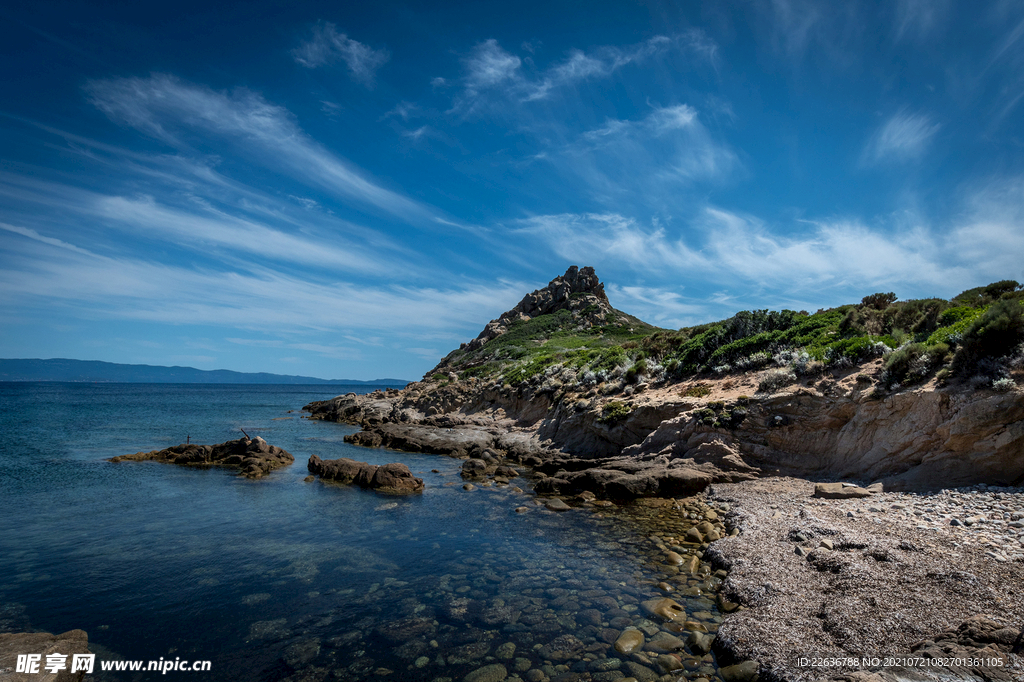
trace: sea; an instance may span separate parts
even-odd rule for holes
[[[622,627],[660,628],[644,617],[641,602],[661,595],[654,584],[672,572],[657,563],[657,519],[631,515],[627,509],[579,508],[557,514],[537,504],[529,477],[515,478],[509,485],[464,489],[457,458],[351,446],[342,440],[355,426],[306,419],[300,408],[311,401],[376,388],[364,386],[65,383],[0,383],[0,632],[86,630],[97,663],[88,680],[176,679],[242,681],[398,680],[446,682],[468,679],[549,679],[612,680],[633,674],[643,658],[616,655],[608,646]],[[185,443],[218,443],[240,437],[243,431],[292,452],[296,462],[257,481],[240,478],[233,469],[184,467],[155,462],[107,462],[110,457]],[[352,486],[307,480],[306,460],[314,454],[324,459],[347,457],[376,464],[401,461],[426,482],[422,495],[390,496]],[[678,679],[717,675],[715,657],[684,654]],[[713,631],[721,619],[709,597],[678,599]],[[169,660],[179,668],[203,661],[208,671],[167,670]],[[688,583],[708,586],[706,575]],[[153,660],[162,672],[145,669]]]

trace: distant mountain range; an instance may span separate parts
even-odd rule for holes
[[[194,383],[217,384],[308,384],[405,385],[410,381],[387,378],[364,381],[346,379],[332,380],[301,376],[264,373],[248,373],[225,370],[200,370],[193,367],[137,365],[67,359],[0,359],[0,381],[116,382],[121,383]]]

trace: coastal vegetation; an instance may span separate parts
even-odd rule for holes
[[[453,351],[444,361],[434,379],[447,380],[447,371],[513,386],[555,387],[568,384],[585,387],[600,386],[603,394],[614,393],[643,383],[690,382],[687,395],[700,393],[700,378],[757,371],[760,392],[774,392],[801,378],[882,358],[879,391],[891,391],[936,377],[940,382],[966,381],[977,387],[992,387],[1005,380],[1024,363],[1024,285],[1008,279],[968,290],[949,300],[934,298],[900,301],[892,291],[866,295],[860,302],[817,311],[769,310],[741,311],[724,320],[673,330],[657,328],[612,308],[601,298],[590,304],[512,322],[506,331],[474,349]]]

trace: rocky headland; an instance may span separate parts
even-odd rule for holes
[[[363,429],[345,439],[358,444],[467,458],[464,476],[502,483],[512,471],[532,474],[536,491],[579,505],[664,499],[685,519],[685,500],[702,499],[732,509],[726,526],[703,528],[675,539],[678,557],[695,556],[723,572],[716,604],[726,618],[713,642],[726,679],[897,679],[893,670],[803,669],[797,655],[864,655],[977,650],[1012,657],[1015,645],[1006,643],[1024,616],[1015,594],[1024,576],[1024,533],[1018,517],[1024,469],[1024,293],[1016,282],[997,282],[953,298],[898,302],[894,294],[873,294],[860,303],[816,312],[744,311],[725,321],[677,331],[657,329],[612,307],[592,268],[572,268],[484,327],[479,336],[446,356],[423,380],[399,389],[347,395],[306,405],[310,418],[352,423]],[[943,671],[914,669],[905,679],[943,679]],[[993,669],[957,679],[1003,679]]]
[[[240,475],[249,478],[261,478],[275,469],[294,463],[294,456],[279,447],[268,444],[263,438],[257,436],[253,438],[246,437],[214,445],[182,444],[161,450],[122,455],[110,458],[109,462],[142,461],[156,461],[187,466],[222,466],[238,468]]]

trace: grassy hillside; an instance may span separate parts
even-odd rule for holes
[[[513,324],[509,330],[474,351],[456,350],[442,363],[461,377],[482,377],[515,386],[555,377],[562,383],[589,385],[613,382],[621,386],[642,382],[678,381],[702,375],[762,370],[762,390],[771,390],[805,375],[851,366],[875,357],[885,358],[880,388],[889,390],[919,382],[938,373],[940,380],[970,379],[977,384],[1008,388],[1011,372],[1020,370],[1024,360],[1024,291],[1016,281],[1002,281],[963,292],[951,300],[933,299],[897,301],[894,293],[879,293],[865,297],[861,302],[815,312],[745,310],[725,320],[678,330],[659,329],[616,310],[607,324],[587,328],[580,324],[579,315],[566,309]]]

